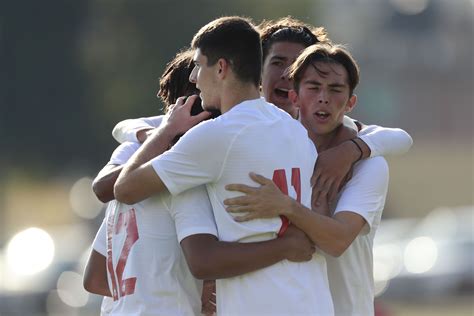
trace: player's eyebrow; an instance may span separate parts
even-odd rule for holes
[[[284,56],[275,55],[273,56],[272,56],[270,60],[275,60],[286,61],[288,58]]]
[[[333,87],[342,88],[347,86],[346,84],[342,83],[331,83],[333,84],[328,84],[329,87]]]

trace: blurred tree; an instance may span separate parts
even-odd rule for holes
[[[158,79],[165,65],[178,50],[188,45],[193,35],[200,27],[216,17],[227,15],[241,15],[252,17],[255,22],[259,22],[264,18],[268,19],[291,15],[311,23],[318,12],[317,7],[312,1],[306,0],[296,2],[264,0],[257,3],[247,0],[224,2],[215,0],[195,1],[101,1],[97,0],[71,1],[48,0],[44,1],[22,0],[3,3],[0,24],[1,55],[0,96],[1,105],[0,128],[3,164],[20,166],[25,170],[38,170],[42,173],[62,173],[66,170],[78,170],[93,173],[106,162],[116,144],[109,133],[116,122],[125,118],[160,114],[160,104],[156,97]]]

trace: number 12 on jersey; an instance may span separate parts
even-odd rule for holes
[[[132,277],[127,279],[123,279],[123,274],[131,248],[138,239],[139,238],[135,210],[134,208],[129,208],[125,211],[123,211],[119,208],[128,206],[116,203],[113,207],[115,208],[110,211],[107,220],[107,269],[110,280],[109,284],[112,288],[111,290],[114,301],[116,301],[121,297],[135,293],[136,277]],[[119,256],[114,252],[114,243],[117,243],[123,240],[123,244]],[[118,215],[117,222],[115,223],[116,212],[120,212]],[[114,258],[117,263],[114,267]]]

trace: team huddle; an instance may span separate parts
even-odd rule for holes
[[[121,143],[94,181],[93,191],[101,201],[108,203],[104,220],[95,238],[84,276],[84,287],[90,292],[104,296],[101,315],[344,315],[374,315],[374,297],[372,244],[384,207],[388,186],[388,166],[383,156],[406,152],[412,145],[411,137],[404,130],[365,125],[346,116],[356,106],[357,98],[354,93],[359,81],[359,67],[348,50],[331,42],[323,28],[315,28],[290,17],[264,22],[255,27],[249,19],[238,17],[222,17],[202,27],[193,38],[189,48],[179,52],[167,66],[161,78],[159,95],[166,106],[164,115],[122,121],[114,128],[113,135]]]

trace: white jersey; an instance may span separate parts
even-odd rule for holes
[[[199,185],[205,184],[212,204],[220,241],[248,242],[274,239],[282,226],[283,220],[279,218],[255,220],[239,224],[225,209],[223,200],[240,194],[225,190],[225,185],[231,183],[241,183],[256,185],[249,179],[249,172],[253,171],[274,180],[283,192],[287,193],[306,206],[310,206],[311,194],[310,180],[317,155],[314,145],[309,139],[303,126],[286,113],[261,98],[240,103],[218,118],[203,122],[186,133],[172,149],[151,161],[154,169],[173,195]],[[325,258],[320,254],[315,254],[310,262],[296,263],[285,260],[263,269],[240,276],[217,281],[217,311],[219,315],[333,315],[333,307],[328,283]]]
[[[134,119],[129,119],[119,122],[114,128],[112,132],[113,137],[120,143],[127,142],[125,141],[138,142],[136,134],[139,130],[159,127],[165,115],[161,115],[159,116],[149,117]]]
[[[104,221],[94,243],[94,247],[97,251],[106,255],[109,287],[113,296],[114,302],[111,307],[110,315],[199,315],[201,308],[202,281],[196,280],[190,272],[178,241],[190,235],[201,233],[217,235],[210,204],[205,187],[199,186],[172,198],[169,194],[162,194],[133,205],[127,205],[114,200],[109,203]],[[138,149],[138,144],[125,143],[114,152],[123,154]],[[113,156],[111,163],[121,161]]]
[[[340,193],[335,212],[348,211],[356,213],[365,219],[366,225],[345,252],[338,259],[327,254],[328,275],[335,308],[335,316],[363,316],[374,315],[374,291],[373,268],[373,239],[380,221],[386,198],[388,186],[388,167],[384,158],[377,157],[360,161],[354,167],[353,176]]]

